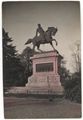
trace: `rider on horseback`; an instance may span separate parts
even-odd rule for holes
[[[53,36],[56,34],[57,30],[57,28],[53,27],[48,27],[47,31],[44,32],[44,31],[40,24],[38,24],[38,27],[36,31],[36,36],[32,39],[28,39],[28,40],[25,44],[25,45],[28,44],[33,43],[33,52],[35,50],[35,46],[37,46],[37,49],[40,50],[39,48],[41,43],[42,44],[51,43],[49,44],[53,47],[54,51],[55,49],[53,45],[52,41],[55,41],[57,46],[57,42],[55,38],[54,40],[52,37]]]
[[[41,28],[41,24],[38,24],[38,27],[36,31],[36,37],[40,38],[39,39],[38,41],[43,40],[41,41],[45,41],[45,33],[42,27]]]

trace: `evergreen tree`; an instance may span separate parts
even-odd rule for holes
[[[15,48],[16,48],[16,47],[12,45],[12,40],[13,42],[12,38],[9,37],[7,32],[5,32],[4,28],[3,30],[3,81],[4,87],[13,86],[25,85],[25,82],[23,78],[24,78],[24,73],[23,75],[24,69],[24,67],[22,66],[20,61],[18,57],[17,56],[17,52]]]
[[[24,71],[25,77],[25,79],[29,79],[27,78],[32,75],[32,61],[30,59],[31,56],[33,56],[33,51],[30,47],[26,47],[23,51],[19,56],[21,62],[25,69]]]

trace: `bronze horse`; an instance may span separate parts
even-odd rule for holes
[[[54,51],[55,49],[53,45],[52,41],[55,41],[57,46],[57,41],[51,37],[54,36],[56,34],[57,30],[57,28],[53,27],[48,27],[48,29],[45,33],[44,31],[44,39],[41,38],[41,36],[36,36],[32,39],[29,39],[25,44],[25,45],[28,44],[33,43],[33,52],[35,50],[35,46],[37,46],[37,49],[41,51],[43,51],[39,49],[41,43],[42,44],[51,43],[49,44],[53,47]]]

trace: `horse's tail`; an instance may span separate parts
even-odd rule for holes
[[[28,39],[28,41],[24,44],[27,45],[25,44],[30,44],[32,41],[32,39]]]

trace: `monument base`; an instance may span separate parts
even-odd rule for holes
[[[61,85],[60,79],[60,75],[58,73],[58,63],[60,55],[57,52],[53,51],[49,51],[51,52],[39,53],[41,54],[36,54],[31,58],[33,63],[33,74],[30,78],[29,76],[28,83],[26,85],[27,89],[29,94],[55,94],[62,95],[64,90],[63,91],[63,87]]]
[[[57,94],[62,95],[63,93],[63,87],[61,85],[60,80],[60,76],[58,75],[47,75],[45,74],[44,76],[40,75],[41,76],[34,76],[34,75],[30,77],[27,84],[26,85],[27,89],[29,94]]]

